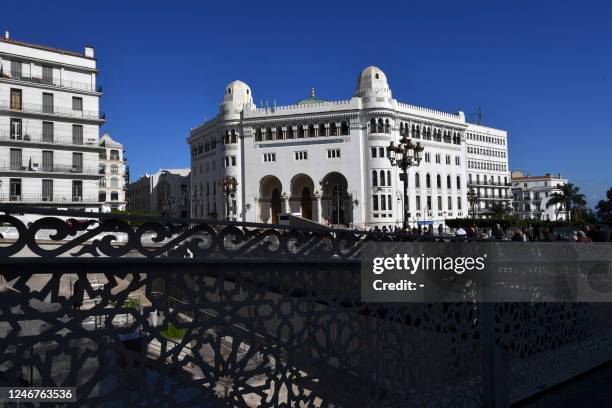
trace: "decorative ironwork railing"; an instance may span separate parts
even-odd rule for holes
[[[108,406],[119,405],[243,407],[303,406],[308,407],[498,406],[513,402],[612,358],[612,315],[608,304],[426,303],[402,304],[360,302],[360,249],[367,240],[397,241],[417,239],[410,235],[201,220],[144,217],[37,209],[30,215],[8,205],[0,208],[0,304],[0,385],[75,386],[80,406]]]

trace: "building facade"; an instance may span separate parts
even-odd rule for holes
[[[188,217],[190,212],[190,169],[161,169],[152,175],[146,174],[128,185],[127,196],[130,211],[184,218]]]
[[[127,160],[124,154],[124,150],[123,145],[113,140],[106,131],[101,138],[99,144],[105,150],[101,150],[99,154],[99,172],[101,176],[99,183],[99,201],[101,204],[102,212],[110,212],[113,210],[126,211],[126,187],[129,182],[129,177],[127,173]]]
[[[466,122],[464,113],[447,113],[398,102],[393,96],[384,73],[378,67],[368,67],[359,76],[354,96],[350,100],[326,101],[314,96],[288,106],[255,107],[250,87],[239,80],[226,86],[224,100],[216,117],[191,130],[188,140],[191,154],[192,186],[192,216],[237,219],[246,221],[276,223],[280,213],[291,213],[320,223],[361,228],[401,225],[403,219],[403,185],[398,168],[391,165],[387,148],[392,141],[396,144],[404,134],[425,147],[420,166],[409,169],[407,213],[409,224],[443,224],[446,219],[468,216],[467,189]]]
[[[477,217],[483,217],[490,214],[490,208],[493,203],[503,204],[512,210],[511,176],[509,171],[507,133],[506,131],[469,123],[466,132],[467,176],[468,189],[473,192],[475,199],[471,204],[471,211],[475,211]]]
[[[532,219],[539,220],[560,221],[565,220],[566,214],[562,204],[548,205],[548,200],[552,194],[560,192],[560,187],[568,183],[568,180],[564,178],[559,174],[555,175],[548,173],[542,176],[534,176],[528,175],[520,171],[512,171],[512,183],[513,205],[514,211],[517,216],[522,219]]]
[[[102,149],[98,142],[100,126],[106,121],[99,110],[100,92],[95,83],[98,73],[93,47],[85,46],[84,54],[12,40],[7,32],[0,40],[0,201],[12,204],[78,208],[98,211],[100,206],[98,194],[99,182],[99,154]]]

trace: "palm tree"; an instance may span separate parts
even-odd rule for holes
[[[494,202],[488,207],[488,211],[492,218],[497,219],[504,219],[508,218],[511,214],[511,210],[510,207],[502,203]]]
[[[586,206],[586,202],[584,194],[579,193],[579,189],[580,188],[570,183],[562,185],[560,184],[556,186],[560,191],[551,194],[546,204],[547,208],[554,205],[561,204],[561,208],[566,212],[566,221],[570,221],[570,213],[573,208]]]

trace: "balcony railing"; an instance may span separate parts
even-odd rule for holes
[[[399,304],[361,301],[361,252],[366,241],[397,243],[414,240],[411,235],[191,219],[145,217],[38,209],[24,211],[22,206],[1,205],[0,214],[0,317],[1,378],[3,386],[75,386],[78,406],[187,406],[238,407],[319,406],[324,407],[507,406],[612,360],[610,303],[492,303],[472,301]],[[507,266],[506,290],[517,285],[540,296],[533,286],[534,276],[558,277],[556,266],[573,245],[565,243],[536,244],[515,242],[498,249],[522,254],[544,251],[552,259],[528,268],[522,263]],[[585,249],[586,261],[609,259],[606,247],[596,255]]]
[[[0,78],[5,79],[9,79],[22,81],[32,83],[67,88],[83,91],[92,92],[94,91],[94,87],[89,83],[74,81],[63,79],[56,77],[40,77],[25,76],[22,74],[15,72],[9,73],[1,73]]]
[[[66,173],[79,174],[94,175],[98,175],[98,167],[91,167],[85,168],[81,166],[71,165],[51,165],[35,163],[29,163],[24,164],[14,163],[0,163],[0,171],[5,172],[9,171],[20,172],[37,172],[60,173]]]
[[[68,108],[59,107],[52,105],[47,105],[27,103],[15,104],[5,100],[0,100],[0,111],[20,112],[36,114],[40,114],[51,115],[74,118],[92,119],[99,120],[105,120],[105,114],[97,111],[81,110],[75,110]]]
[[[46,204],[54,204],[63,203],[67,204],[72,203],[99,203],[99,197],[94,195],[85,197],[81,196],[63,195],[55,194],[51,195],[33,194],[29,194],[13,195],[4,193],[0,195],[0,201],[5,202],[17,203]]]
[[[94,138],[83,139],[68,137],[61,137],[53,135],[47,135],[27,133],[18,134],[12,133],[9,131],[0,131],[0,141],[11,141],[27,143],[45,143],[69,145],[98,146],[98,141]]]

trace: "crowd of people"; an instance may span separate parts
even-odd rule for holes
[[[541,227],[537,225],[522,228],[508,227],[498,224],[490,228],[479,228],[473,225],[466,228],[460,227],[446,231],[440,223],[436,234],[432,225],[424,226],[420,225],[405,229],[398,226],[376,226],[369,231],[384,233],[407,233],[419,237],[446,238],[456,240],[484,240],[507,241],[536,242],[552,242],[556,241],[575,242],[610,242],[611,236],[610,227],[599,225],[584,225],[580,227]]]

